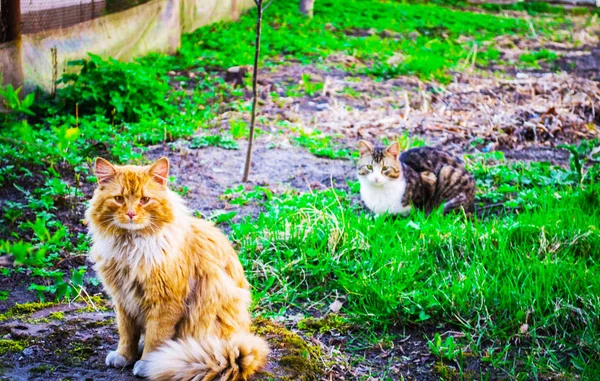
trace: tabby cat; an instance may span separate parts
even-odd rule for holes
[[[269,348],[264,340],[250,333],[251,318],[248,310],[251,300],[249,286],[237,255],[225,235],[211,223],[191,216],[180,197],[167,188],[169,161],[163,157],[150,166],[117,166],[99,157],[94,163],[98,184],[85,214],[93,241],[91,256],[95,263],[95,268],[115,306],[119,335],[118,348],[106,357],[106,365],[120,368],[135,362],[133,374],[158,380],[245,380],[265,363]],[[143,353],[138,361],[138,343],[144,333]]]
[[[462,209],[469,214],[474,211],[474,204],[475,182],[473,176],[465,169],[461,160],[444,151],[429,147],[413,148],[401,154],[398,143],[394,142],[386,148],[380,147],[375,147],[369,142],[361,140],[359,144],[358,176],[360,184],[361,197],[366,206],[372,211],[378,214],[387,213],[407,216],[413,207],[423,209],[428,213],[442,205],[445,213]]]

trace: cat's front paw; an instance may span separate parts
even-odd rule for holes
[[[105,361],[106,365],[117,368],[121,368],[125,367],[130,364],[131,364],[131,361],[129,361],[117,351],[112,351],[108,353],[108,354]]]
[[[147,367],[147,362],[143,360],[140,360],[135,363],[133,370],[133,374],[138,377],[146,377],[148,376]]]

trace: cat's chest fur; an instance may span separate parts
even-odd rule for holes
[[[151,296],[148,291],[149,286],[159,278],[154,273],[157,268],[162,266],[165,261],[173,261],[178,249],[178,245],[182,238],[179,233],[166,231],[159,235],[146,237],[96,238],[92,248],[93,258],[96,263],[95,269],[102,279],[108,293],[131,315],[139,318],[143,317],[143,307]]]
[[[376,214],[390,213],[391,214],[399,214],[405,216],[409,214],[411,209],[410,205],[403,205],[403,201],[406,192],[407,184],[403,178],[398,180],[390,181],[382,186],[376,186],[364,179],[360,179],[361,188],[360,188],[361,198],[367,207]]]

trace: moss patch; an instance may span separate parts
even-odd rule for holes
[[[0,355],[2,355],[8,352],[20,352],[24,350],[27,345],[26,342],[22,341],[13,340],[5,339],[0,339]]]
[[[438,361],[434,364],[433,368],[434,372],[438,374],[441,378],[442,379],[456,379],[458,376],[458,372],[454,368],[450,367],[442,362],[443,361]]]
[[[89,345],[85,343],[81,342],[72,343],[71,347],[68,351],[69,355],[71,356],[69,362],[73,365],[77,365],[82,363],[86,361],[90,356],[94,354],[94,349]]]
[[[0,315],[0,322],[5,321],[11,319],[16,319],[21,318],[43,309],[57,305],[57,303],[53,302],[35,302],[31,303],[17,304],[12,307],[5,313]]]
[[[48,315],[48,318],[54,320],[64,320],[64,311],[56,311],[58,312],[53,312]]]
[[[97,348],[101,345],[102,341],[99,337],[96,336],[88,340],[82,341],[75,341],[70,343],[66,351],[63,351],[59,349],[55,350],[55,354],[60,355],[65,355],[62,361],[65,365],[72,366],[78,366],[85,362],[93,355],[97,352]]]
[[[114,322],[114,318],[110,318],[102,320],[88,322],[84,323],[85,328],[91,329],[105,326],[112,325]]]
[[[335,331],[341,334],[345,334],[352,328],[352,324],[347,321],[342,316],[335,314],[330,314],[322,318],[313,318],[311,317],[300,320],[297,325],[299,329],[310,334],[331,332]]]
[[[277,375],[277,379],[311,380],[318,379],[324,374],[323,367],[322,353],[320,347],[306,342],[297,334],[289,330],[282,325],[263,318],[256,318],[253,327],[253,332],[263,337],[268,341],[273,352],[280,354],[278,362],[281,368]]]

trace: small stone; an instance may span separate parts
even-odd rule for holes
[[[316,107],[318,110],[325,110],[329,108],[329,105],[326,103],[320,103],[322,104],[317,104]]]
[[[28,356],[28,357],[32,355],[33,355],[34,352],[32,348],[25,348],[22,353],[24,354],[22,355]]]

